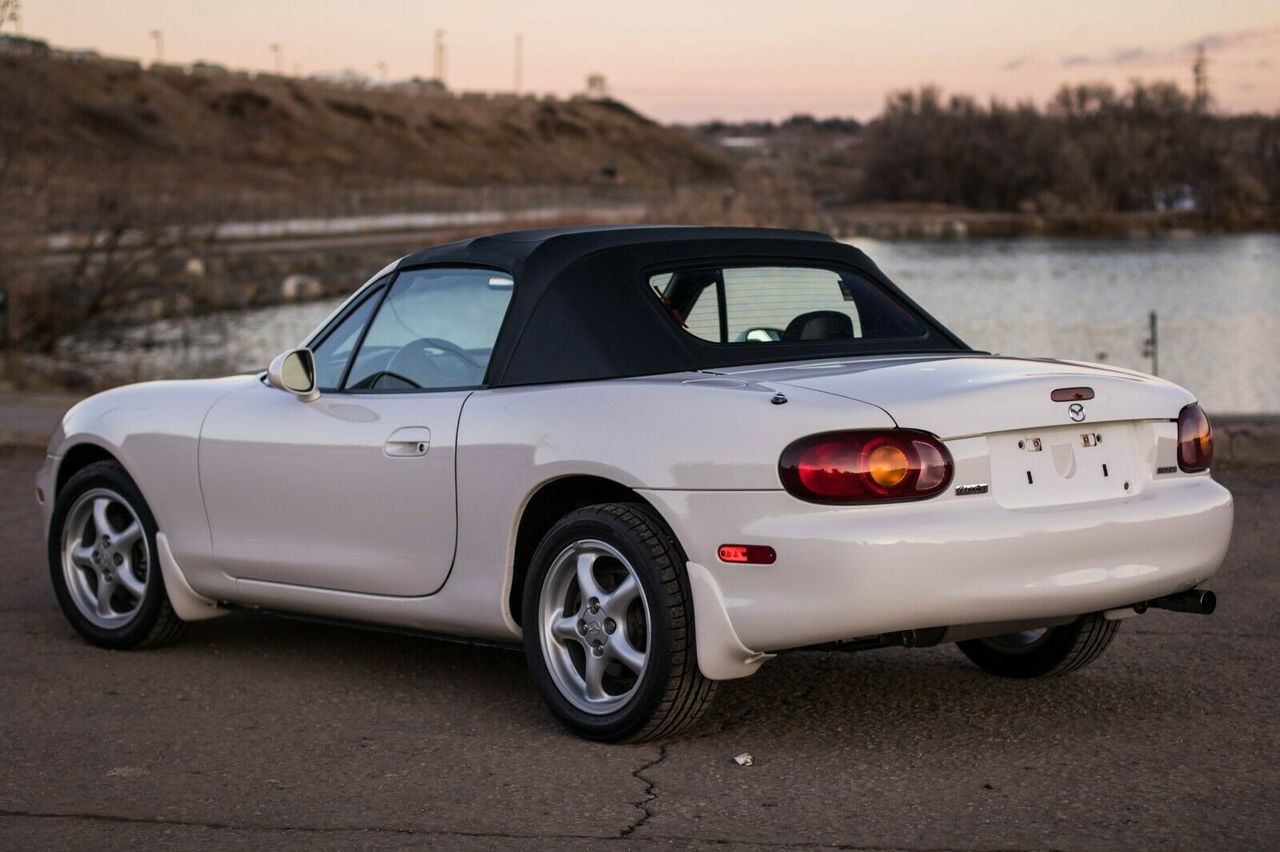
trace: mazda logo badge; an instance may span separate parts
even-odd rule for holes
[[[1084,408],[1080,403],[1072,403],[1068,409],[1070,419],[1075,422],[1080,422],[1085,420],[1086,416]]]

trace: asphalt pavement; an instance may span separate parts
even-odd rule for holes
[[[32,486],[38,455],[10,448],[0,461],[0,849],[168,847],[542,849],[636,844],[675,848],[1040,849],[1159,848],[1263,849],[1280,847],[1279,585],[1275,555],[1280,549],[1280,466],[1235,467],[1216,474],[1236,494],[1236,532],[1226,566],[1210,585],[1220,594],[1219,613],[1208,617],[1156,612],[1126,622],[1111,648],[1093,665],[1066,678],[1018,683],[981,674],[953,648],[783,655],[751,678],[723,684],[711,714],[686,736],[658,744],[603,746],[578,740],[561,730],[542,707],[518,653],[243,614],[191,626],[181,644],[150,652],[110,652],[89,647],[65,624],[51,593]],[[745,751],[754,764],[740,767],[732,759]]]

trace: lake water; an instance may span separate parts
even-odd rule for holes
[[[946,242],[854,240],[884,272],[927,310],[974,348],[1011,355],[1095,361],[1151,372],[1153,362],[1144,353],[1149,311],[1157,312],[1159,374],[1191,390],[1210,413],[1280,413],[1280,234],[1138,239],[1013,239]]]
[[[1192,390],[1210,413],[1280,413],[1280,234],[1122,240],[1100,239],[1021,239],[942,242],[855,240],[893,280],[973,348],[1013,355],[1095,361],[1149,371],[1153,362],[1144,352],[1150,310],[1158,314],[1159,374]],[[273,355],[299,341],[337,305],[337,301],[218,315],[185,322],[165,321],[132,330],[123,346],[106,351],[97,340],[69,344],[70,355],[131,380],[212,374],[263,368]]]

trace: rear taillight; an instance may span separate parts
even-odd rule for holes
[[[1213,454],[1212,428],[1208,418],[1198,404],[1193,403],[1186,406],[1181,410],[1178,421],[1178,465],[1183,472],[1197,472],[1205,470],[1210,466]]]
[[[907,500],[927,498],[945,490],[951,480],[953,466],[950,454],[942,443],[927,433],[905,430],[885,431],[848,431],[817,434],[795,441],[784,450],[779,461],[779,473],[785,489],[795,496],[813,502],[839,504]]]

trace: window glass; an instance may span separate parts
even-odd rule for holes
[[[653,276],[649,283],[673,317],[691,334],[704,340],[723,344],[788,343],[884,338],[920,337],[927,332],[923,323],[868,280],[852,271],[800,266],[739,266],[690,269]]]
[[[473,268],[435,268],[403,272],[397,277],[375,317],[357,355],[346,384],[347,390],[414,390],[477,387],[483,383],[489,359],[513,289],[512,279],[503,273]]]
[[[381,287],[373,287],[354,310],[350,311],[313,350],[315,356],[317,372],[317,388],[321,390],[333,390],[338,388],[352,351],[377,302]]]

